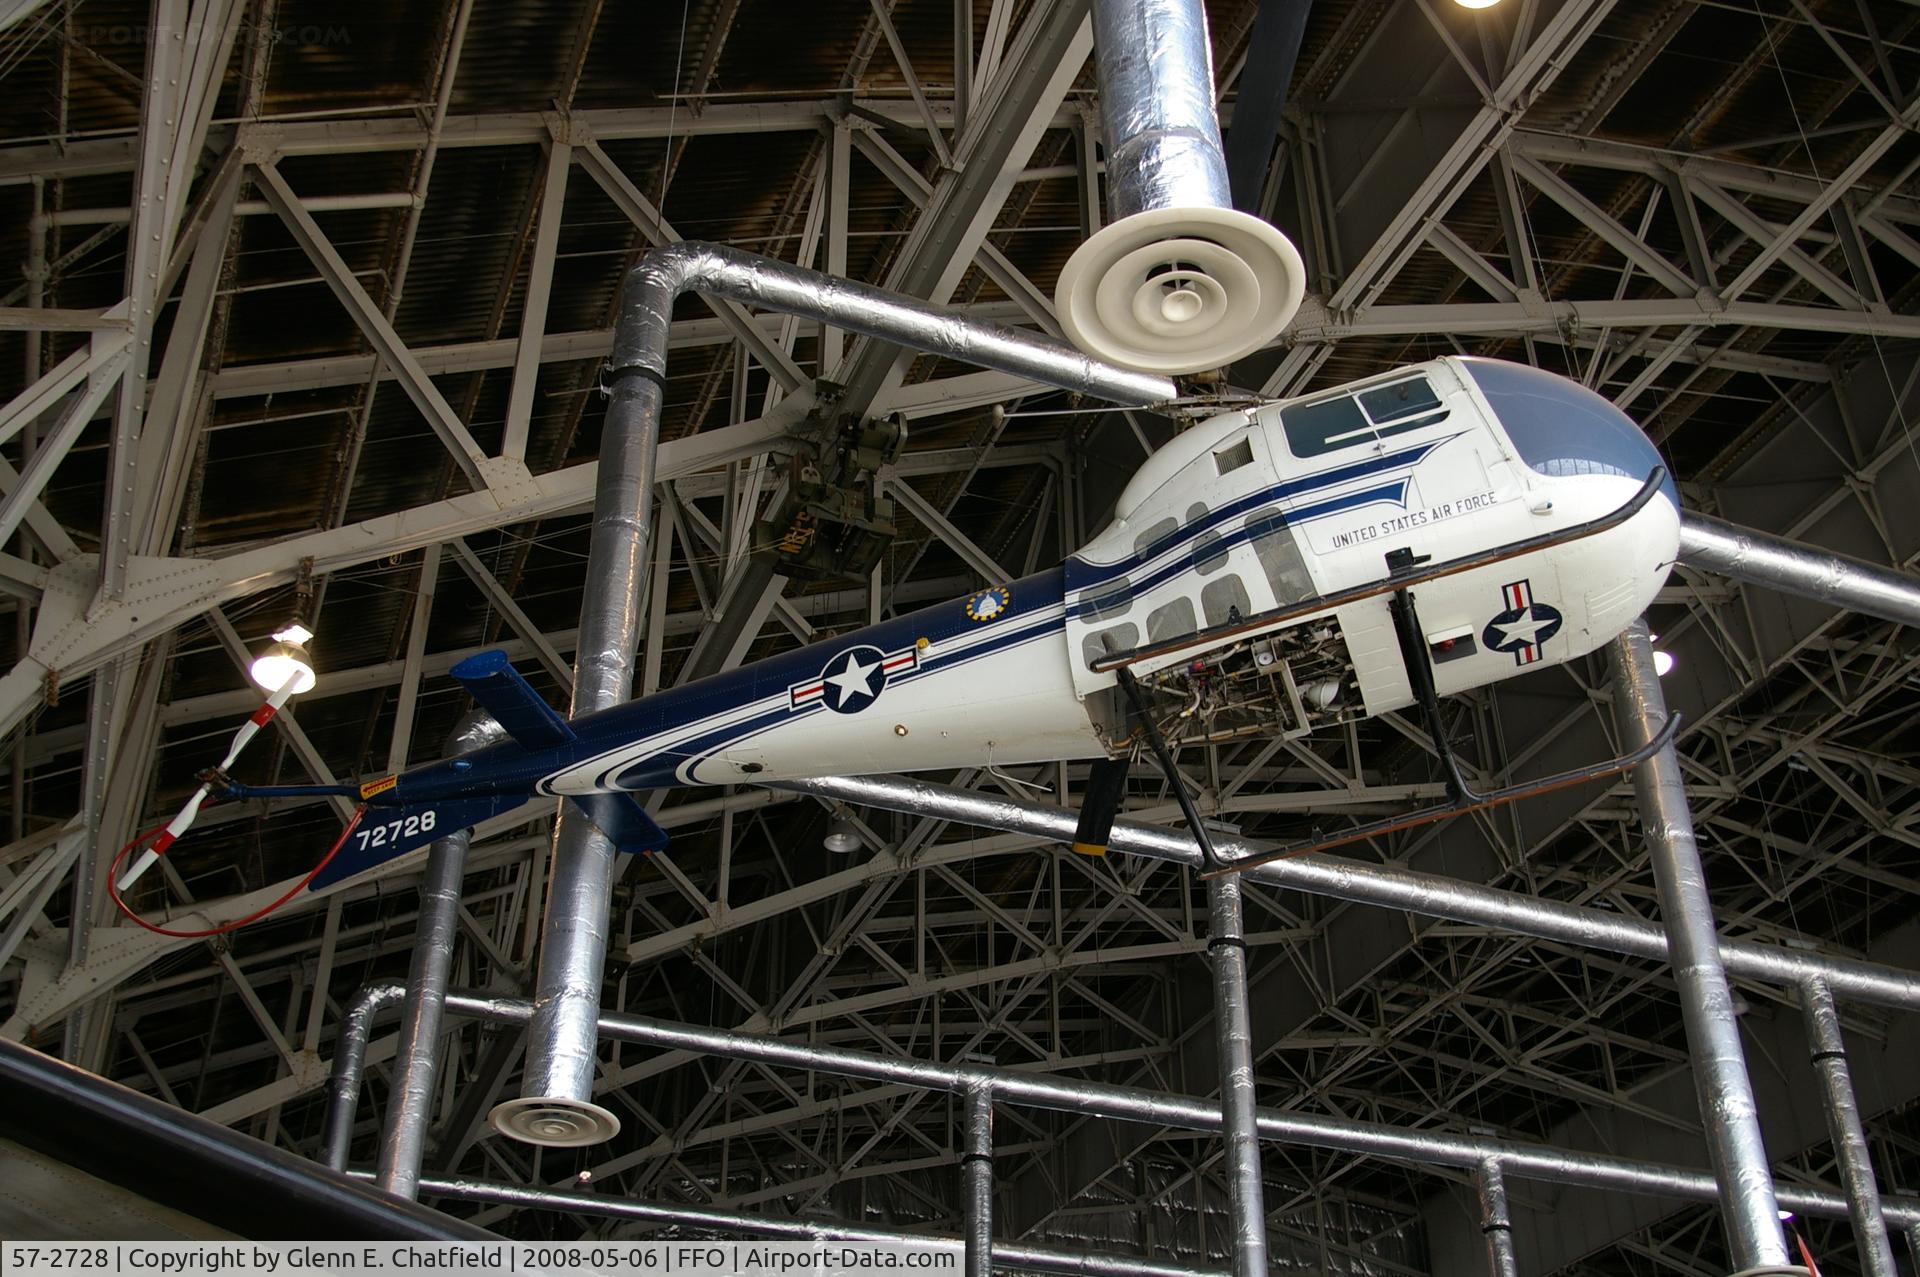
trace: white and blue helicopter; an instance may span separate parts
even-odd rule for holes
[[[346,788],[243,786],[216,769],[205,778],[215,793],[234,798],[349,792],[365,805],[365,818],[310,886],[320,889],[543,794],[573,800],[624,852],[645,853],[667,842],[634,795],[662,788],[1065,760],[1095,760],[1073,849],[1103,853],[1132,758],[1149,752],[1167,773],[1213,874],[1376,835],[1627,770],[1670,741],[1678,718],[1635,754],[1484,793],[1468,786],[1440,728],[1438,698],[1586,655],[1623,631],[1653,600],[1678,552],[1679,504],[1655,446],[1627,416],[1592,391],[1546,371],[1488,359],[1447,357],[1304,397],[1223,411],[1193,426],[1147,460],[1121,493],[1110,525],[1064,565],[568,722],[495,651],[472,657],[450,671],[510,737],[480,751]],[[1448,802],[1255,858],[1220,861],[1172,763],[1174,744],[1256,735],[1293,736],[1411,705],[1425,712],[1447,777]]]

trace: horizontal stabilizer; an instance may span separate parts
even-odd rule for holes
[[[489,650],[465,659],[453,667],[449,674],[471,694],[477,704],[494,718],[512,739],[528,750],[548,749],[575,739],[575,734],[565,719],[547,703],[511,664],[503,651]]]
[[[591,823],[612,842],[620,853],[636,855],[661,850],[669,840],[669,835],[655,823],[639,800],[632,793],[598,793],[572,796],[568,799],[584,812]]]
[[[368,807],[362,814],[361,820],[337,855],[312,881],[309,890],[319,890],[502,813],[513,810],[528,800],[526,794],[502,794],[393,808]]]

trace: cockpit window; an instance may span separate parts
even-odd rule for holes
[[[1440,409],[1440,402],[1424,377],[1417,377],[1362,391],[1358,396],[1361,406],[1374,423],[1397,422]]]
[[[1444,421],[1448,414],[1425,377],[1413,377],[1351,394],[1283,409],[1281,416],[1289,447],[1297,457],[1317,456]]]

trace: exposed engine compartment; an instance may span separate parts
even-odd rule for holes
[[[1328,616],[1217,648],[1138,679],[1142,690],[1148,694],[1157,725],[1170,743],[1217,741],[1258,734],[1293,738],[1362,716],[1363,706],[1354,669],[1337,618]],[[1115,751],[1130,747],[1138,730],[1127,719],[1123,703],[1117,696],[1105,699],[1102,716]]]

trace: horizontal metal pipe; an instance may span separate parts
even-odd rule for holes
[[[600,1036],[658,1047],[959,1094],[973,1087],[987,1087],[995,1101],[1206,1132],[1222,1131],[1222,1110],[1206,1100],[1066,1077],[1051,1077],[974,1064],[944,1064],[872,1055],[845,1049],[627,1015],[603,1015],[599,1022]],[[1383,1124],[1261,1108],[1258,1117],[1261,1138],[1420,1165],[1445,1165],[1472,1170],[1491,1160],[1510,1175],[1532,1180],[1705,1201],[1717,1200],[1717,1185],[1706,1171],[1486,1137],[1406,1129]],[[531,1020],[532,1006],[524,1000],[450,991],[445,1003],[447,1013],[521,1025]],[[1805,1213],[1844,1219],[1849,1214],[1846,1199],[1838,1192],[1784,1188],[1777,1195],[1782,1206]],[[1920,1226],[1920,1199],[1886,1199],[1882,1205],[1889,1224],[1903,1228]]]
[[[1666,939],[1658,924],[1598,910],[1405,869],[1325,855],[1306,855],[1266,864],[1242,876],[1284,888],[1660,961],[1666,959]],[[768,787],[815,794],[913,815],[926,815],[1071,844],[1077,815],[1062,808],[900,777],[883,775],[774,782]],[[1729,973],[1781,987],[1819,976],[1843,999],[1920,1011],[1920,974],[1869,962],[1826,956],[1772,945],[1722,938],[1719,951]],[[1200,850],[1187,833],[1137,821],[1119,820],[1111,833],[1110,850],[1193,866],[1200,865]],[[1216,850],[1227,860],[1273,850],[1273,844],[1215,835]]]
[[[924,1247],[958,1255],[964,1252],[965,1239],[949,1235],[923,1234],[817,1220],[787,1219],[701,1207],[671,1205],[602,1195],[478,1181],[427,1177],[419,1181],[421,1193],[456,1200],[589,1215],[665,1225],[679,1225],[788,1240],[843,1240]],[[1129,1255],[1061,1249],[1015,1242],[996,1242],[992,1257],[995,1268],[1064,1274],[1081,1277],[1225,1277],[1217,1271]]]
[[[349,1237],[376,1240],[487,1240],[495,1235],[469,1223],[383,1194],[342,1174],[10,1041],[0,1041],[0,1135],[35,1149],[63,1163],[245,1238],[294,1240],[321,1237]]]
[[[1682,563],[1753,584],[1906,625],[1920,625],[1920,580],[1900,571],[1694,512],[1682,512],[1679,558]]]
[[[1106,364],[1055,340],[1000,325],[972,320],[952,309],[714,244],[686,240],[651,251],[628,277],[609,365],[609,378],[637,368],[664,374],[672,298],[690,290],[823,322],[837,327],[1118,403],[1144,405],[1172,400],[1177,391],[1169,379]]]

